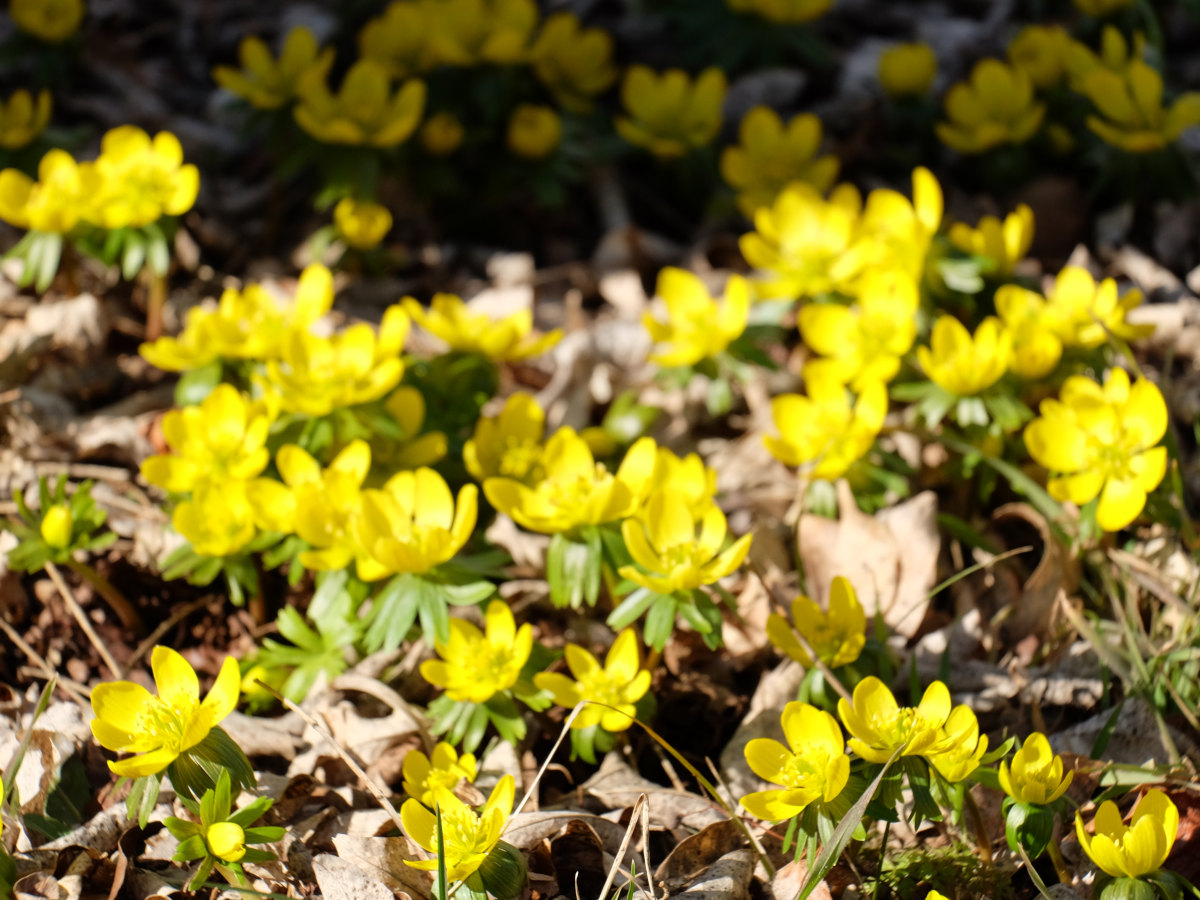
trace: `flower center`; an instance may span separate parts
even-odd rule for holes
[[[538,481],[535,470],[541,465],[542,445],[534,439],[509,436],[505,438],[499,461],[499,475],[521,481]]]
[[[167,703],[159,697],[154,697],[144,705],[140,714],[136,733],[152,735],[159,742],[162,748],[178,754],[182,748],[182,744],[187,727],[195,715],[199,704],[195,702],[187,703],[185,708],[178,708]]]
[[[611,675],[603,669],[597,669],[582,676],[578,682],[583,699],[591,700],[617,707],[628,704],[623,695],[622,685]]]

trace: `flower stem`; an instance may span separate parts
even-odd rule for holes
[[[68,568],[85,581],[105,600],[120,620],[123,627],[140,635],[144,632],[145,626],[136,610],[108,580],[94,568],[85,562],[69,559],[67,563]]]

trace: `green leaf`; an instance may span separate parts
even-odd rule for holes
[[[170,250],[166,237],[158,223],[151,223],[143,228],[147,237],[146,250],[146,262],[151,272],[157,276],[164,277],[168,272],[170,261]]]
[[[584,601],[593,606],[599,594],[602,554],[601,538],[597,528],[583,529],[584,541],[575,541],[560,533],[552,537],[547,555],[547,574],[552,602],[558,607],[580,608]]]
[[[654,603],[663,596],[643,587],[639,587],[625,597],[622,601],[607,617],[606,622],[612,629],[619,630],[627,626],[639,618]]]
[[[62,236],[58,234],[43,233],[39,238],[37,245],[39,249],[39,256],[36,266],[33,267],[36,280],[35,287],[38,292],[44,292],[50,285],[58,270],[62,248]]]
[[[146,259],[147,249],[146,241],[143,235],[137,231],[129,230],[125,237],[121,259],[121,267],[122,277],[128,281],[134,279],[140,271]]]

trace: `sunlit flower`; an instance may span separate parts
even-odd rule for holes
[[[887,414],[887,392],[881,382],[865,383],[856,401],[852,402],[849,393],[841,383],[827,374],[817,372],[806,381],[807,395],[785,394],[772,399],[772,414],[780,436],[766,435],[763,440],[771,454],[787,465],[808,467],[809,476],[816,479],[834,480],[840,477],[871,448]]]
[[[529,485],[536,484],[543,476],[541,464],[544,448],[542,441],[545,427],[545,413],[532,395],[517,391],[507,399],[499,415],[492,417],[481,417],[476,424],[473,436],[463,447],[463,461],[471,475],[479,482],[495,477],[506,478]]]
[[[551,694],[556,704],[569,709],[586,700],[613,707],[620,712],[597,705],[587,705],[572,722],[572,729],[583,729],[598,725],[606,732],[615,733],[629,729],[635,716],[635,704],[648,692],[651,682],[651,672],[642,668],[637,636],[634,630],[627,628],[618,635],[609,649],[603,667],[595,656],[585,648],[574,644],[566,644],[565,659],[573,679],[556,672],[545,672],[534,675],[534,686]]]
[[[924,754],[938,744],[941,730],[950,717],[952,706],[949,691],[943,682],[935,681],[928,687],[917,707],[899,707],[892,693],[884,683],[874,676],[869,676],[855,685],[851,703],[841,698],[838,703],[838,714],[851,736],[848,742],[850,749],[861,758],[877,763],[887,762],[895,751],[902,747],[901,756],[915,756]]]
[[[987,58],[978,62],[972,71],[969,82],[960,82],[951,87],[945,98],[945,109],[948,121],[937,123],[936,130],[939,137],[946,145],[965,154],[981,153],[1003,144],[1020,144],[1029,140],[1039,128],[1045,115],[1045,105],[1034,100],[1032,80],[1023,70],[1011,67],[996,59]]]
[[[412,469],[435,464],[444,458],[447,452],[447,436],[439,431],[423,431],[426,417],[426,402],[420,390],[410,385],[401,385],[384,401],[384,409],[393,419],[401,434],[375,434],[374,456],[381,463],[395,469]]]
[[[546,18],[529,54],[530,61],[537,76],[563,107],[572,112],[585,113],[591,109],[594,97],[609,88],[617,78],[617,69],[613,62],[613,43],[611,35],[601,28],[582,28],[579,19],[571,12],[559,11]]]
[[[357,201],[347,196],[338,202],[334,210],[334,223],[338,233],[349,246],[361,250],[368,250],[377,246],[392,227],[393,221],[390,211],[385,207],[377,203],[368,201]]]
[[[478,773],[477,761],[473,754],[467,753],[460,756],[452,745],[440,741],[434,748],[431,757],[419,750],[411,750],[405,755],[402,768],[404,792],[410,797],[419,801],[427,807],[433,806],[435,792],[438,788],[453,791],[462,780],[472,784]]]
[[[461,881],[475,874],[498,842],[505,821],[511,812],[515,794],[515,783],[512,775],[504,775],[498,783],[478,814],[460,800],[450,791],[440,786],[434,789],[433,801],[441,816],[441,843],[447,880]],[[437,816],[416,799],[407,799],[401,808],[401,819],[408,837],[436,857],[430,860],[404,860],[406,866],[436,872],[440,863],[437,857],[439,843]]]
[[[206,481],[198,484],[192,491],[190,498],[179,503],[172,512],[172,526],[176,532],[186,539],[197,554],[210,557],[223,557],[237,553],[256,536],[258,523],[255,508],[248,499],[249,483],[231,479],[223,482]],[[255,479],[263,484],[277,484],[267,479]]]
[[[274,58],[267,44],[258,36],[248,36],[242,39],[238,49],[240,69],[229,66],[217,66],[213,71],[213,77],[220,86],[260,109],[276,109],[292,101],[296,96],[302,79],[314,71],[318,78],[324,79],[332,65],[335,52],[332,47],[321,50],[313,33],[305,26],[295,26],[287,34],[278,58]]]
[[[660,349],[650,357],[651,361],[663,366],[688,366],[718,355],[744,332],[751,303],[749,285],[742,276],[732,275],[727,282],[723,299],[719,304],[709,293],[702,279],[694,273],[679,268],[667,267],[659,271],[656,292],[666,306],[667,321],[663,322],[650,312],[643,314],[643,324]]]
[[[616,130],[625,140],[662,158],[678,157],[695,148],[707,145],[716,137],[722,123],[722,109],[727,83],[724,71],[715,67],[706,68],[693,81],[684,70],[672,69],[660,74],[643,65],[633,65],[626,72],[621,91],[623,105],[628,115],[615,119]]]
[[[432,40],[433,20],[430,3],[425,0],[397,0],[389,4],[384,13],[366,23],[359,34],[360,57],[372,60],[384,67],[392,78],[401,79],[422,74],[434,68],[437,63],[436,49]]]
[[[431,38],[439,61],[450,65],[469,66],[484,63],[510,64],[525,61],[531,35],[538,22],[538,9],[534,0],[440,0],[427,8],[432,21]]]
[[[821,120],[811,113],[802,113],[792,118],[785,127],[777,112],[767,106],[755,106],[746,113],[739,126],[739,144],[724,149],[720,164],[722,176],[729,185],[737,191],[737,204],[745,216],[752,217],[756,209],[770,205],[782,189],[794,181],[806,182],[822,194],[828,191],[837,176],[840,161],[833,155],[818,156],[822,137]]]
[[[84,15],[85,7],[83,0],[10,0],[9,11],[14,23],[20,30],[51,43],[59,43],[72,36],[78,29]]]
[[[1121,9],[1132,6],[1133,0],[1073,0],[1076,8],[1089,15],[1096,17],[1106,17]]]
[[[968,397],[980,394],[1000,379],[1008,368],[1012,349],[1012,337],[997,318],[989,316],[980,323],[973,336],[953,315],[942,315],[934,322],[929,347],[919,346],[917,350],[918,361],[930,380],[949,393],[959,397]]]
[[[208,736],[209,732],[234,710],[240,695],[240,676],[236,660],[227,656],[210,692],[201,703],[199,695],[199,681],[193,668],[179,653],[166,647],[156,646],[151,653],[151,665],[158,694],[154,695],[141,685],[127,681],[101,683],[92,690],[91,702],[95,717],[91,724],[93,734],[100,745],[112,751],[134,753],[132,757],[107,764],[116,775],[134,778],[157,774]]]
[[[1157,445],[1167,430],[1168,412],[1161,392],[1152,382],[1140,377],[1131,387],[1128,375],[1122,368],[1110,370],[1103,387],[1085,376],[1072,376],[1065,381],[1057,399],[1051,398],[1041,401],[1040,415],[1025,428],[1024,441],[1033,459],[1053,473],[1047,486],[1052,497],[1082,505],[1100,496],[1096,512],[1097,524],[1106,531],[1117,531],[1133,521],[1145,505],[1147,494],[1161,482],[1167,467],[1167,449]]]
[[[868,194],[858,228],[858,239],[846,263],[862,272],[887,268],[898,268],[908,273],[918,283],[923,276],[926,256],[932,238],[939,229],[943,213],[943,194],[936,178],[926,167],[920,166],[912,171],[912,199],[891,188],[877,188]]]
[[[1062,341],[1054,331],[1045,299],[1041,295],[1017,285],[1008,284],[997,288],[994,298],[996,309],[1012,339],[1012,352],[1009,363],[1010,370],[1029,381],[1039,379],[1052,372],[1061,357],[1063,349]]]
[[[842,791],[848,782],[850,765],[841,728],[833,716],[808,704],[792,701],[785,706],[781,716],[781,722],[788,746],[770,738],[757,738],[748,742],[744,751],[747,763],[753,772],[764,780],[783,787],[748,794],[741,798],[742,805],[749,813],[765,821],[778,822],[797,816],[813,802],[831,803]]]
[[[299,101],[294,111],[296,122],[311,136],[325,143],[380,147],[394,147],[407,139],[418,126],[425,105],[426,87],[421,79],[408,79],[392,93],[387,72],[380,64],[369,59],[361,59],[348,70],[337,95],[330,92],[323,73],[314,71],[305,76],[300,86]]]
[[[93,199],[88,216],[105,228],[139,227],[156,221],[164,215],[181,215],[193,207],[199,188],[199,174],[196,165],[183,163],[183,151],[178,139],[169,132],[160,132],[152,138],[141,129],[133,126],[120,126],[105,133],[101,143],[101,152],[94,165],[99,181],[99,194]]]
[[[67,504],[55,504],[45,511],[40,526],[40,533],[42,538],[51,548],[64,549],[70,546],[74,525],[73,517]]]
[[[436,156],[450,155],[461,144],[464,134],[464,129],[459,119],[450,113],[442,111],[430,116],[422,127],[420,133],[421,146],[429,153]]]
[[[736,12],[751,13],[775,23],[785,25],[807,23],[820,17],[832,7],[834,0],[726,0],[727,6]]]
[[[443,689],[448,697],[455,702],[484,703],[497,693],[508,690],[515,684],[531,653],[533,640],[532,627],[528,622],[517,629],[511,609],[503,601],[493,600],[486,606],[485,631],[460,618],[454,617],[449,621],[450,634],[446,643],[437,642],[435,648],[440,659],[423,661],[420,666],[421,675],[430,684]]]
[[[1025,257],[1032,243],[1034,234],[1034,218],[1032,210],[1025,203],[1020,205],[1002,221],[993,216],[984,215],[974,229],[964,223],[953,223],[947,234],[950,241],[957,248],[985,259],[990,263],[989,273],[1001,278],[1012,273],[1013,267]]]
[[[924,42],[894,44],[880,54],[878,65],[878,78],[885,92],[892,97],[922,97],[928,94],[937,72],[937,58],[931,46]]]
[[[514,109],[509,121],[507,133],[507,145],[514,154],[523,158],[535,160],[544,158],[557,150],[562,138],[562,121],[559,115],[550,107],[531,104],[520,104]]]
[[[1032,24],[1025,27],[1013,38],[1008,47],[1008,60],[1013,67],[1025,73],[1037,89],[1046,89],[1057,85],[1065,75],[1068,56],[1071,48],[1070,34],[1062,26]]]
[[[793,628],[801,634],[823,662],[831,668],[848,665],[857,660],[865,644],[866,617],[852,584],[844,577],[836,576],[831,583],[827,613],[813,600],[805,596],[798,596],[791,605],[791,624],[779,613],[772,613],[767,622],[766,633],[772,644],[806,669],[812,668],[814,663],[797,638]]]
[[[44,155],[39,164],[37,182],[19,170],[11,168],[0,171],[0,218],[12,225],[34,231],[64,234],[72,230],[83,216],[97,189],[97,177],[92,163],[79,164],[64,150],[52,149]]]
[[[653,491],[668,492],[685,503],[694,520],[699,521],[707,509],[714,504],[714,499],[717,489],[717,472],[705,464],[699,454],[691,453],[682,458],[669,449],[661,446],[656,449],[654,468],[640,491],[647,499]],[[636,514],[645,516],[645,506]]]
[[[951,783],[959,783],[977,769],[989,743],[986,735],[980,735],[976,714],[967,705],[959,705],[952,709],[945,724],[938,732],[937,743],[923,753],[927,760],[945,780]]]
[[[1045,735],[1034,731],[1014,754],[1011,771],[1006,761],[1000,762],[997,774],[1000,785],[1004,792],[1016,802],[1043,806],[1051,804],[1064,794],[1073,779],[1074,771],[1067,771],[1064,777],[1063,757],[1054,754]]]
[[[1143,295],[1140,290],[1131,289],[1120,296],[1116,280],[1109,278],[1097,282],[1086,269],[1078,266],[1065,266],[1055,279],[1053,290],[1047,293],[1047,323],[1065,346],[1091,349],[1106,344],[1110,332],[1118,338],[1130,340],[1146,336],[1154,331],[1152,325],[1133,325],[1126,322],[1128,312],[1142,303]]]
[[[43,89],[34,97],[28,90],[18,89],[12,93],[6,103],[0,98],[0,148],[11,149],[18,149],[27,145],[43,132],[49,122],[52,109],[52,99],[49,91]]]
[[[558,342],[562,333],[558,329],[538,337],[532,333],[533,319],[531,310],[524,309],[498,319],[493,319],[485,313],[475,313],[458,295],[434,294],[428,310],[410,296],[403,299],[402,304],[418,325],[447,344],[451,350],[464,353],[473,353],[498,361],[517,361],[541,354]]]
[[[1151,789],[1138,801],[1129,826],[1125,825],[1116,804],[1110,800],[1102,803],[1093,820],[1094,835],[1089,835],[1085,829],[1081,815],[1076,813],[1076,834],[1084,850],[1100,869],[1116,878],[1138,878],[1156,871],[1166,860],[1177,837],[1180,819],[1178,809],[1166,794],[1158,789]]]
[[[1134,59],[1120,73],[1104,68],[1097,68],[1083,79],[1080,91],[1090,99],[1102,116],[1088,115],[1087,124],[1090,129],[1108,143],[1130,153],[1147,153],[1160,150],[1177,140],[1185,130],[1200,123],[1200,92],[1188,92],[1177,98],[1168,109],[1163,106],[1163,77],[1144,61]]]
[[[213,856],[230,863],[239,861],[245,856],[246,852],[245,840],[246,836],[243,828],[238,823],[227,821],[219,821],[209,826],[205,833],[205,843]]]

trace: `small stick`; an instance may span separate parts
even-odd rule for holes
[[[121,679],[124,673],[95,631],[86,614],[66,584],[54,563],[47,560],[44,567],[76,620],[102,659],[116,678]]]
[[[639,812],[644,812],[648,806],[648,795],[643,792],[638,796],[630,817],[630,821],[616,855],[606,877],[606,880],[597,900],[607,900],[610,890],[618,872],[621,868],[621,861],[624,857],[630,842],[639,822],[645,816],[639,816]],[[653,898],[652,874],[648,869],[646,876]],[[643,839],[643,847],[648,846],[648,834]]]
[[[166,633],[193,613],[206,605],[211,600],[211,595],[200,598],[182,606],[177,607],[168,618],[159,624],[135,649],[129,661],[131,667],[139,663],[142,659],[157,643]]]
[[[21,651],[48,680],[59,677],[59,684],[85,709],[88,705],[86,693],[77,695],[40,654],[29,645],[4,618],[0,618],[0,628],[13,643]]]

